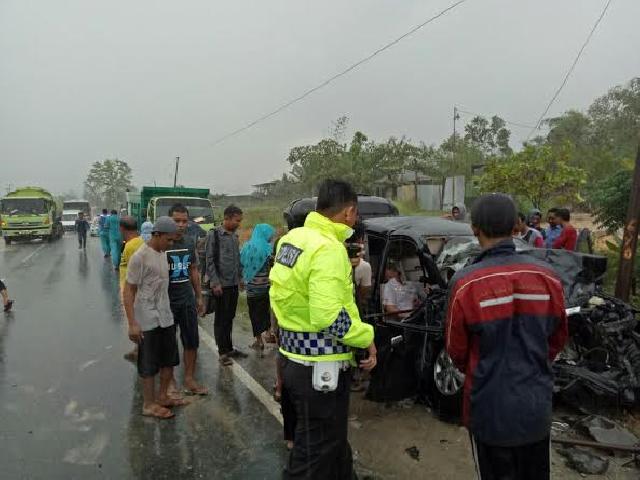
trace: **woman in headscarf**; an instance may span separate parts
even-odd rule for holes
[[[545,230],[541,226],[542,212],[538,209],[535,208],[530,210],[527,221],[527,225],[531,228],[537,230],[542,233]]]
[[[257,224],[254,228],[250,239],[243,247],[240,254],[240,258],[242,266],[243,279],[246,286],[247,302],[255,340],[250,347],[260,351],[264,349],[262,334],[268,331],[270,327],[269,280],[269,273],[272,263],[273,247],[271,242],[276,230],[268,224]]]

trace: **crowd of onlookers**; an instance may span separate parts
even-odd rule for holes
[[[537,209],[531,210],[527,218],[523,213],[519,213],[515,231],[515,236],[522,239],[530,245],[537,248],[543,248],[562,249],[572,251],[576,250],[578,235],[576,228],[570,223],[571,217],[570,211],[565,208],[550,208],[547,213],[547,221],[548,225],[545,229],[542,225],[542,212]]]
[[[554,208],[547,210],[547,227],[542,227],[543,215],[539,209],[532,209],[527,216],[519,211],[516,225],[514,229],[513,236],[521,239],[534,248],[561,249],[575,251],[578,243],[578,230],[570,223],[571,219],[570,209],[564,208]],[[453,221],[468,222],[466,207],[462,204],[457,204],[451,208],[451,213],[443,217]]]

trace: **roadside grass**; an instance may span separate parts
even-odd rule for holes
[[[431,217],[435,216],[439,217],[447,213],[439,210],[425,210],[421,208],[414,202],[394,201],[393,203],[396,205],[399,211],[400,215],[407,216],[427,216]]]
[[[256,206],[241,206],[243,213],[243,220],[239,232],[239,237],[242,244],[249,239],[252,231],[256,224],[262,223],[266,223],[274,227],[278,235],[282,234],[286,229],[286,225],[282,215],[285,205],[275,204],[265,204]]]
[[[268,206],[264,206],[250,207],[243,209],[244,213],[243,218],[243,228],[252,228],[259,223],[267,223],[277,228],[285,225],[282,213],[284,208],[284,206],[270,205]]]

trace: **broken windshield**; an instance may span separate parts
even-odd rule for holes
[[[527,254],[545,262],[553,269],[562,281],[567,307],[579,306],[589,299],[595,292],[598,285],[602,282],[606,269],[607,261],[605,257],[561,250],[543,249],[532,249],[519,239],[514,239],[517,251],[522,254]],[[463,238],[454,238],[448,241],[436,261],[438,268],[447,284],[455,273],[472,263],[474,258],[482,251],[477,239],[473,237],[465,237]]]

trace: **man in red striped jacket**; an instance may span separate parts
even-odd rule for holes
[[[472,228],[483,250],[472,265],[458,272],[451,281],[447,318],[447,351],[458,368],[466,374],[464,389],[463,420],[470,433],[478,477],[482,479],[544,480],[550,477],[549,447],[552,406],[553,373],[550,365],[566,342],[568,328],[561,282],[548,264],[527,256],[517,253],[511,236],[517,217],[516,207],[508,195],[491,194],[479,197],[471,211]]]

